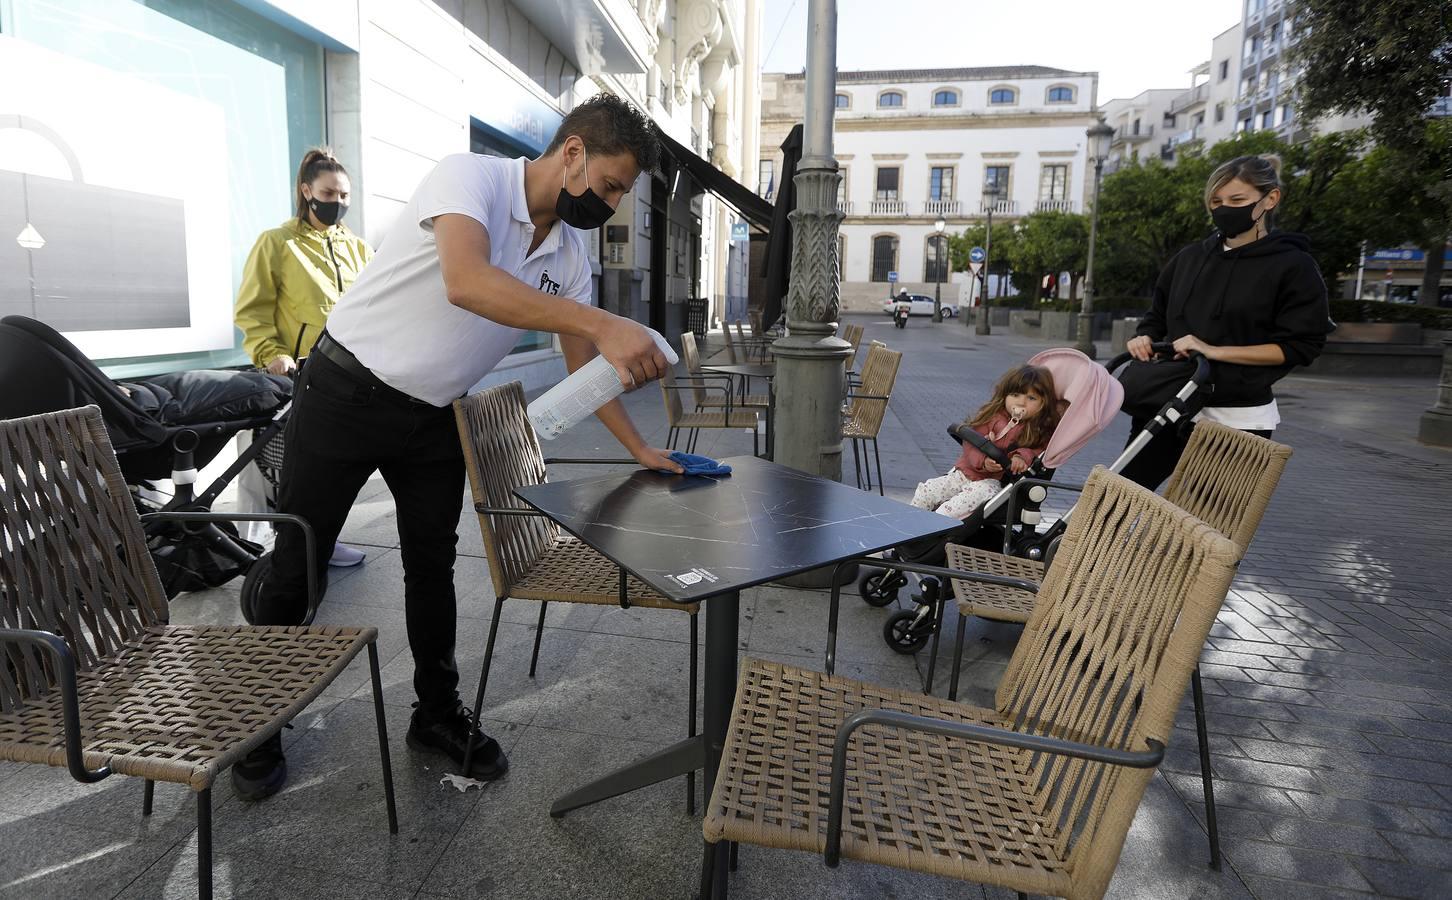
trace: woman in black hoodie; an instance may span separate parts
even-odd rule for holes
[[[1179,252],[1162,271],[1155,286],[1153,303],[1126,349],[1138,360],[1150,359],[1152,342],[1172,341],[1179,359],[1197,351],[1215,362],[1213,390],[1205,397],[1206,407],[1196,416],[1268,437],[1281,420],[1271,386],[1297,365],[1309,365],[1320,353],[1332,328],[1325,283],[1302,235],[1270,230],[1273,212],[1284,196],[1278,156],[1237,157],[1214,170],[1207,183],[1204,200],[1216,227],[1216,234]],[[1172,472],[1187,442],[1192,423],[1164,430],[1123,470],[1125,476],[1153,490]],[[1131,436],[1142,429],[1148,420],[1134,419]]]

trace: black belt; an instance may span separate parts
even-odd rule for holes
[[[345,347],[336,341],[325,329],[320,335],[313,349],[318,354],[324,357],[356,379],[387,393],[416,404],[435,406],[395,388],[380,379],[373,371],[363,364]]]

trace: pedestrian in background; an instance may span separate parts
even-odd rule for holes
[[[322,331],[329,313],[372,257],[372,249],[342,223],[352,195],[348,172],[327,146],[308,150],[299,165],[294,191],[294,215],[258,237],[245,264],[234,313],[235,323],[244,335],[244,350],[258,368],[276,375],[293,375]],[[353,566],[365,561],[364,552],[337,542],[328,563],[332,566]],[[255,496],[263,486],[260,473],[249,466],[238,490]],[[263,505],[244,496],[241,503],[260,510]]]

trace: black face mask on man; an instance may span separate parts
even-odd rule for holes
[[[326,227],[330,227],[341,221],[348,209],[348,205],[338,201],[327,202],[311,199],[309,203],[309,208],[314,216]]]
[[[1264,216],[1264,212],[1258,217],[1254,215],[1254,208],[1264,199],[1264,195],[1259,200],[1242,206],[1230,206],[1222,205],[1211,210],[1212,219],[1217,229],[1224,238],[1229,239],[1234,238],[1254,228]]]
[[[612,217],[615,211],[606,201],[593,192],[588,180],[588,151],[581,148],[584,155],[584,167],[586,187],[583,193],[577,197],[569,193],[565,185],[566,177],[562,172],[562,187],[558,197],[555,209],[557,216],[567,224],[577,229],[586,230],[594,229],[602,226]]]

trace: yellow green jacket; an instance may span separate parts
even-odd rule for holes
[[[293,217],[278,227],[261,233],[246,262],[235,308],[235,323],[244,335],[244,349],[259,369],[280,356],[306,356],[342,293],[349,288],[373,254],[367,243],[340,223],[321,231]]]

